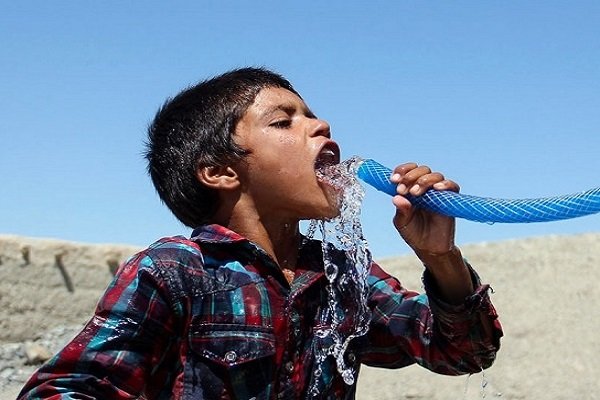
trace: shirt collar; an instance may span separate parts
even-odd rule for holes
[[[200,226],[193,231],[191,236],[191,240],[198,243],[223,244],[238,244],[242,246],[235,246],[238,253],[242,254],[246,252],[250,259],[262,258],[264,260],[269,260],[268,264],[271,268],[278,269],[270,257],[258,246],[239,234],[227,228],[217,224],[210,224]],[[324,276],[322,261],[321,245],[319,241],[313,240],[307,240],[300,250],[299,258],[300,262],[297,271],[298,275],[292,284],[296,292],[301,292],[318,280]],[[283,274],[280,278],[284,281]]]
[[[202,243],[237,243],[248,242],[248,239],[227,228],[217,224],[209,224],[207,225],[203,225],[195,229],[192,233],[191,240]]]

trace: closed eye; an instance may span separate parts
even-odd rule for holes
[[[277,120],[269,124],[269,126],[282,129],[288,128],[290,127],[292,123],[291,119],[283,119],[281,120]]]

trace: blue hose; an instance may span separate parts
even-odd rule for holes
[[[523,223],[552,221],[575,218],[600,212],[600,187],[576,194],[536,199],[501,199],[485,198],[445,191],[429,190],[421,196],[406,196],[414,205],[449,216],[461,218],[473,221],[491,223]],[[388,181],[393,171],[371,159],[366,159],[358,166],[357,173],[358,177],[378,190],[393,196],[397,194],[396,185]]]

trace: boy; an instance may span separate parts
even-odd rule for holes
[[[354,398],[355,384],[345,384],[331,357],[317,364],[314,357],[325,344],[315,330],[327,310],[321,246],[315,241],[304,241],[298,229],[299,220],[331,218],[338,214],[337,202],[316,178],[315,167],[339,163],[339,147],[330,137],[329,125],[314,115],[288,81],[276,74],[258,67],[231,71],[185,90],[162,106],[150,127],[147,154],[150,175],[162,200],[183,223],[195,229],[190,240],[182,237],[163,238],[125,263],[100,301],[93,318],[78,336],[33,376],[23,389],[21,398],[188,399]],[[424,275],[425,295],[410,292],[373,262],[370,272],[368,305],[372,313],[368,334],[353,340],[343,356],[356,377],[361,363],[396,369],[416,362],[438,373],[455,374],[478,372],[492,364],[502,333],[486,290],[454,245],[454,221],[450,218],[413,208],[403,196],[395,196],[394,226],[426,266]],[[426,167],[410,163],[396,167],[392,180],[398,184],[398,193],[420,195],[429,189],[458,191],[458,185]]]

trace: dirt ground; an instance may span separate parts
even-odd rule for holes
[[[434,374],[417,366],[396,370],[385,370],[363,367],[359,381],[357,399],[397,400],[402,399],[462,400],[487,398],[510,399],[600,399],[600,315],[598,311],[600,304],[600,233],[572,236],[554,236],[462,246],[463,253],[480,274],[484,282],[491,284],[494,290],[492,298],[501,318],[505,333],[496,364],[483,373],[467,377],[448,377]],[[24,381],[38,365],[26,354],[36,343],[51,353],[58,350],[90,316],[96,302],[111,278],[111,269],[138,250],[134,246],[94,245],[0,235],[0,399],[14,399]],[[389,272],[395,275],[409,288],[420,289],[421,266],[413,256],[377,260]]]

